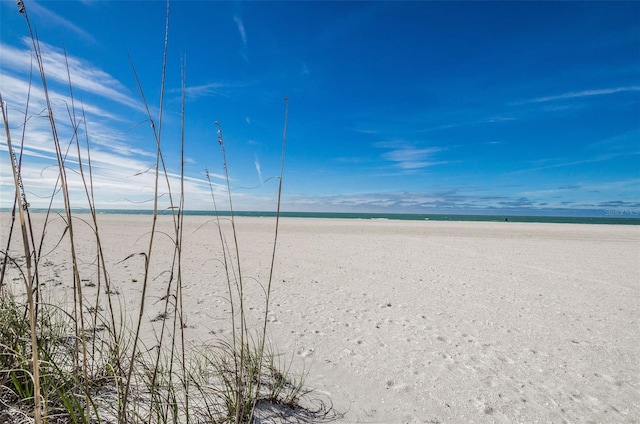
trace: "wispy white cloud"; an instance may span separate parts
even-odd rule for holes
[[[37,113],[46,109],[46,102],[38,81],[33,82],[29,88],[29,81],[5,73],[0,67],[0,87],[4,100],[10,105],[14,106],[18,104],[22,106],[22,102],[30,91],[30,108],[32,112]],[[117,120],[122,119],[99,106],[90,103],[80,102],[76,98],[76,106],[84,108],[85,113],[101,118]],[[68,93],[62,93],[53,88],[48,88],[49,96],[53,103],[57,103],[65,107],[72,104]],[[62,113],[66,113],[66,110],[61,110]]]
[[[26,5],[28,13],[36,15],[44,22],[48,22],[55,25],[64,27],[78,35],[87,41],[94,43],[96,42],[95,38],[90,34],[72,22],[46,8],[37,2],[33,1],[28,1]],[[85,0],[83,3],[87,3]]]
[[[423,133],[438,132],[446,130],[467,127],[471,127],[491,125],[497,125],[518,120],[519,118],[515,116],[501,115],[490,115],[492,116],[482,117],[475,119],[460,120],[458,116],[446,117],[442,124],[435,125],[423,128],[417,131]]]
[[[256,153],[254,156],[254,164],[261,184],[264,181],[262,176],[261,169],[261,165],[257,155]]]
[[[498,115],[477,121],[477,123],[498,123],[505,122],[514,121],[516,118],[509,116]]]
[[[557,95],[547,96],[535,98],[524,102],[525,103],[534,103],[549,102],[553,101],[586,97],[594,96],[607,95],[626,92],[633,92],[640,91],[640,85],[632,85],[630,86],[626,86],[598,89],[569,92]]]
[[[224,90],[230,86],[228,84],[220,83],[210,83],[202,85],[186,87],[185,91],[188,99],[194,99],[199,97],[218,96],[223,96],[228,97]]]
[[[588,147],[595,149],[605,149],[611,151],[629,151],[629,150],[637,152],[640,148],[639,142],[640,138],[640,127],[632,130],[603,139],[589,144]]]
[[[243,21],[242,20],[239,16],[234,16],[234,21],[236,24],[244,47],[246,48],[247,44],[247,37]]]
[[[476,194],[465,194],[455,190],[445,190],[431,192],[415,191],[348,193],[328,196],[311,196],[302,195],[286,196],[284,205],[287,209],[296,210],[315,210],[357,212],[408,212],[437,213],[466,208],[480,210],[503,207],[500,203],[514,200],[507,196],[480,196]]]
[[[96,204],[98,208],[108,208],[147,209],[152,207],[150,201],[154,196],[155,172],[149,167],[153,164],[135,157],[126,157],[101,149],[92,149],[91,154],[92,178],[92,186],[97,195]],[[23,153],[21,174],[28,200],[33,207],[47,207],[58,180],[58,169],[53,155],[47,151],[28,148]],[[84,185],[80,173],[80,164],[74,150],[73,155],[69,155],[65,162],[69,193],[73,207],[80,208],[88,206]],[[186,176],[184,180],[187,207],[194,209],[205,209],[210,207],[211,192],[207,181],[201,176]],[[3,157],[3,165],[0,170],[0,184],[2,191],[0,198],[0,207],[9,207],[13,199],[13,183],[10,166],[5,166],[7,144],[0,140],[0,151]],[[165,178],[161,178],[159,191],[162,196],[160,203],[161,207],[168,207],[168,189]],[[175,190],[180,186],[180,174],[168,172],[169,185]],[[226,186],[212,181],[214,192],[219,196],[226,196]],[[88,159],[83,151],[81,164],[88,179]],[[58,194],[54,201],[54,207],[62,207],[62,201]],[[221,177],[216,175],[210,175],[214,178]]]
[[[533,162],[533,167],[521,169],[512,173],[517,174],[535,171],[539,171],[549,169],[567,167],[574,167],[594,163],[602,162],[611,160],[621,156],[640,155],[640,149],[635,151],[630,152],[606,153],[598,154],[591,157],[580,159],[558,158],[540,159]]]
[[[108,99],[137,110],[144,111],[143,106],[130,95],[126,87],[110,75],[84,60],[67,54],[66,58],[63,50],[57,48],[40,41],[40,47],[42,55],[43,65],[47,78],[61,84],[68,85],[70,75],[72,85],[75,90],[79,90]],[[2,67],[20,74],[27,75],[33,66],[37,68],[30,49],[31,45],[31,39],[23,38],[26,49],[19,49],[6,44],[0,44],[2,52]],[[67,62],[69,67],[65,66]]]
[[[541,197],[548,198],[549,196],[553,196],[572,191],[574,191],[580,187],[575,185],[573,186],[562,187],[534,190],[529,190],[519,193],[523,196],[532,197]]]
[[[614,190],[618,191],[622,189],[632,191],[636,193],[636,200],[640,201],[640,178],[633,178],[629,179],[620,180],[612,181],[606,181],[595,183],[591,183],[585,184],[581,187],[586,190],[593,191],[612,192],[610,191]]]
[[[236,83],[222,82],[214,82],[205,84],[186,87],[185,91],[187,99],[192,100],[202,97],[209,97],[216,96],[227,97],[232,97],[233,91],[251,85],[251,83],[235,82]],[[176,90],[172,90],[172,92],[176,92]]]
[[[640,180],[635,179],[594,185],[582,184],[571,187],[557,187],[521,192],[515,189],[506,191],[502,188],[487,190],[479,190],[470,187],[431,191],[372,192],[362,193],[346,193],[328,196],[310,196],[301,194],[285,196],[283,206],[284,210],[301,211],[355,212],[406,213],[459,213],[506,214],[539,211],[561,210],[567,213],[574,213],[581,210],[590,213],[600,211],[604,214],[604,208],[613,205],[620,207],[638,207],[640,200],[637,195],[631,195],[632,191],[640,189]],[[608,197],[595,194],[596,189],[623,189],[629,195],[623,198],[617,198],[619,192]]]
[[[409,170],[424,168],[435,165],[445,163],[445,162],[433,160],[433,156],[444,149],[438,147],[418,148],[402,142],[381,143],[377,146],[391,149],[381,155],[384,160],[393,162],[398,167],[402,169]]]
[[[104,139],[102,144],[92,143],[90,154],[93,181],[92,186],[97,194],[96,205],[101,208],[151,208],[148,200],[153,198],[155,178],[153,167],[155,160],[154,154],[135,147],[130,147],[116,139],[116,145],[109,144],[107,136],[103,134]],[[28,121],[22,161],[22,177],[28,200],[33,207],[46,207],[57,183],[58,171],[55,149],[51,140],[51,134],[47,127],[47,121],[41,119]],[[72,144],[65,161],[70,196],[73,207],[84,207],[88,205],[82,180],[80,174],[80,165],[87,177],[89,160],[85,144],[81,142],[79,159],[76,147]],[[203,209],[209,207],[210,191],[207,181],[201,175],[185,176],[184,184],[188,208]],[[10,164],[7,160],[7,146],[5,137],[0,134],[0,185],[2,189],[0,197],[0,207],[9,207],[13,198],[13,187]],[[214,192],[224,197],[227,187],[215,181],[224,177],[211,173]],[[169,183],[174,190],[180,186],[180,175],[169,170],[168,177]],[[18,150],[20,127],[13,129],[14,150]],[[165,178],[161,178],[160,194],[168,192]],[[63,137],[70,131],[67,125],[61,125],[59,135]],[[161,207],[168,207],[168,196],[162,196]],[[60,197],[53,201],[57,208],[62,205]],[[63,143],[63,150],[67,150],[67,146]]]
[[[571,185],[559,186],[554,186],[522,191],[520,195],[529,199],[535,203],[543,203],[560,207],[560,205],[568,205],[573,208],[596,208],[606,204],[633,205],[640,205],[640,178],[632,178],[628,179],[596,182],[584,181],[579,181]]]
[[[357,157],[344,156],[340,157],[335,157],[333,160],[338,163],[354,165],[358,165],[371,162],[371,160],[363,157]]]
[[[248,60],[247,51],[247,36],[244,24],[242,18],[236,15],[233,19],[237,26],[242,42],[243,46],[242,51],[242,56],[245,60],[246,61]]]
[[[83,182],[80,175],[81,165],[87,177],[89,160],[86,143],[90,143],[90,156],[94,190],[97,196],[96,206],[100,208],[151,208],[148,200],[153,198],[155,153],[155,143],[151,134],[141,136],[136,130],[130,131],[129,117],[119,116],[107,108],[106,98],[134,108],[138,106],[121,83],[89,62],[68,55],[69,67],[74,93],[78,125],[79,153],[74,141],[74,131],[70,117],[71,97],[65,90],[68,83],[64,56],[60,50],[42,43],[45,70],[50,83],[48,89],[62,151],[68,153],[65,159],[69,192],[73,207],[84,207],[88,205]],[[28,80],[31,56],[29,51],[2,44],[2,61],[0,65],[0,91],[9,110],[9,127],[15,151],[20,151],[20,144],[24,144],[21,173],[28,200],[33,207],[47,207],[58,180],[56,152],[52,139],[43,91],[37,79],[30,84]],[[184,179],[187,207],[194,209],[205,209],[210,207],[211,192],[204,175],[187,175]],[[0,134],[0,207],[10,207],[13,201],[13,179],[4,129]],[[214,192],[222,196],[226,196],[226,187],[216,181],[222,176],[211,173]],[[175,189],[180,186],[180,175],[168,169],[169,184]],[[23,140],[22,135],[27,97],[30,101]],[[160,194],[168,192],[165,179],[161,178]],[[53,205],[59,208],[63,203],[57,194]],[[169,206],[166,194],[161,200],[162,207]],[[80,112],[81,106],[85,111],[85,117]],[[92,94],[83,97],[82,92]]]
[[[381,131],[380,130],[365,128],[354,128],[354,131],[358,133],[370,135],[376,135],[380,134]]]

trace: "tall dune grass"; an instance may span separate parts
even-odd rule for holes
[[[330,417],[331,408],[323,404],[315,410],[303,409],[298,402],[310,392],[304,387],[304,376],[292,376],[267,342],[267,321],[275,261],[285,152],[288,103],[286,99],[280,175],[270,274],[264,300],[264,321],[259,328],[250,328],[245,314],[246,296],[222,129],[217,120],[218,142],[226,175],[228,205],[231,224],[230,235],[223,229],[211,181],[212,207],[215,217],[231,312],[228,317],[233,331],[230,339],[220,339],[201,347],[186,343],[183,295],[184,155],[186,64],[182,64],[181,170],[179,187],[172,187],[163,154],[162,135],[164,92],[169,34],[169,6],[167,12],[159,118],[154,119],[131,59],[132,68],[156,145],[153,211],[150,217],[149,242],[144,251],[131,253],[124,261],[132,262],[142,257],[142,281],[137,311],[125,311],[109,273],[95,198],[89,139],[84,111],[75,105],[71,75],[67,72],[70,102],[66,118],[73,129],[72,140],[66,146],[58,136],[59,117],[54,115],[49,98],[46,73],[38,40],[22,1],[18,1],[19,13],[24,15],[43,92],[58,170],[58,180],[40,228],[34,222],[21,176],[22,158],[21,150],[28,138],[23,130],[17,140],[13,140],[8,112],[11,99],[0,99],[2,118],[14,178],[15,194],[8,239],[2,245],[2,268],[0,276],[0,422],[139,423],[250,423],[263,411],[289,408],[288,420],[316,422]],[[141,335],[149,296],[150,264],[159,254],[156,249],[157,223],[161,211],[158,203],[161,183],[167,191],[173,231],[170,235],[172,246],[162,310],[159,316],[160,328],[153,346],[146,346]],[[42,272],[51,254],[43,252],[44,238],[51,216],[59,216],[65,224],[56,248],[67,248],[74,296],[69,307],[40,292]],[[91,229],[95,257],[90,266],[80,263],[79,247],[75,230],[77,225]],[[67,173],[71,168],[83,183],[86,204],[78,205],[71,203]],[[83,291],[84,272],[96,277],[96,297],[89,298]],[[71,209],[88,205],[89,219],[80,219]],[[54,212],[51,206],[55,197],[62,197],[63,212]],[[21,128],[27,128],[29,97]],[[72,151],[76,161],[67,160]],[[18,237],[12,235],[17,224]]]

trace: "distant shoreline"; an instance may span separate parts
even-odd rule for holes
[[[631,210],[618,213],[612,213],[605,217],[563,216],[505,215],[455,214],[426,214],[404,213],[369,213],[347,212],[281,212],[279,216],[291,218],[351,219],[372,220],[376,219],[410,221],[452,221],[507,222],[552,223],[579,224],[640,225],[640,211]],[[97,214],[146,215],[151,215],[153,211],[149,210],[99,209]],[[234,216],[255,217],[276,217],[276,211],[235,211]],[[184,210],[185,216],[215,216],[214,211]],[[44,213],[46,209],[33,208],[29,212],[36,213]],[[73,213],[89,213],[89,209],[74,209]],[[159,211],[159,214],[168,215],[172,212],[166,209]],[[229,211],[220,211],[219,216],[230,216]],[[11,212],[11,208],[0,208],[0,212]],[[53,212],[63,212],[55,208]]]

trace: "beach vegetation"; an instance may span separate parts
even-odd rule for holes
[[[64,125],[73,129],[71,141],[62,142],[57,129],[63,125],[51,105],[39,41],[22,0],[18,2],[18,11],[25,19],[46,108],[42,115],[48,119],[57,167],[58,180],[48,209],[42,213],[42,219],[34,220],[21,173],[23,154],[28,137],[22,130],[15,141],[7,112],[12,99],[0,99],[3,126],[14,178],[15,196],[10,222],[4,222],[9,234],[1,249],[2,267],[0,278],[0,421],[11,423],[250,423],[260,419],[317,422],[331,418],[332,408],[324,402],[314,409],[303,405],[310,394],[303,375],[291,373],[290,363],[277,354],[268,339],[267,326],[277,245],[285,151],[288,102],[285,98],[285,118],[270,273],[264,287],[262,324],[257,328],[248,323],[244,277],[221,124],[215,121],[218,137],[211,145],[221,152],[227,187],[224,204],[232,229],[223,226],[212,186],[212,210],[216,224],[215,236],[220,240],[219,260],[223,266],[232,335],[199,345],[188,342],[184,332],[187,327],[183,304],[184,270],[183,250],[184,190],[184,135],[186,80],[184,64],[182,74],[181,167],[178,187],[171,183],[162,148],[162,131],[169,19],[167,12],[159,117],[153,117],[132,58],[131,67],[155,142],[154,191],[149,218],[148,243],[143,251],[131,253],[124,261],[135,262],[141,267],[138,277],[129,279],[139,287],[138,308],[132,311],[124,307],[118,286],[126,281],[112,281],[94,195],[90,141],[83,108],[75,103],[70,74],[68,80],[70,102]],[[159,312],[150,320],[148,306],[152,279],[150,263],[160,254],[156,249],[158,216],[168,214],[173,225],[170,237],[173,248],[167,268]],[[54,249],[69,249],[64,265],[54,262],[50,251],[43,252],[44,236],[53,218],[64,222],[64,231]],[[53,282],[72,287],[72,299],[56,298],[55,292],[44,291],[45,267],[54,267]],[[73,204],[69,195],[68,172],[78,175],[86,194],[83,205]],[[79,251],[88,247],[75,236],[77,227],[89,228],[93,238],[92,261],[81,261]],[[30,115],[28,98],[23,120],[17,127],[26,128]],[[73,208],[87,209],[89,218],[79,218]],[[162,210],[158,199],[166,194],[170,206]],[[149,321],[156,322],[151,342],[147,334]],[[62,201],[62,210],[52,209],[54,197]],[[93,288],[91,297],[82,288]]]

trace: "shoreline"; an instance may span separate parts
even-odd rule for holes
[[[510,214],[491,215],[479,214],[447,214],[401,213],[370,213],[348,212],[280,212],[280,218],[335,219],[378,220],[409,221],[437,221],[460,222],[530,222],[561,224],[565,223],[607,225],[640,225],[640,209],[610,209],[602,211],[603,214],[574,216],[566,215],[538,215]],[[96,211],[96,215],[153,215],[153,210],[137,210],[101,209]],[[267,218],[277,216],[275,211],[234,211],[234,217],[262,217]],[[184,216],[203,216],[216,217],[215,211],[191,210],[184,210]],[[74,209],[72,214],[91,214],[88,209]],[[47,209],[34,208],[29,211],[35,214],[47,213]],[[159,210],[158,216],[172,216],[171,210]],[[219,217],[230,217],[229,211],[219,211]],[[10,213],[12,209],[6,208],[0,208],[0,213]],[[58,213],[65,211],[61,209],[55,209],[51,212]]]

